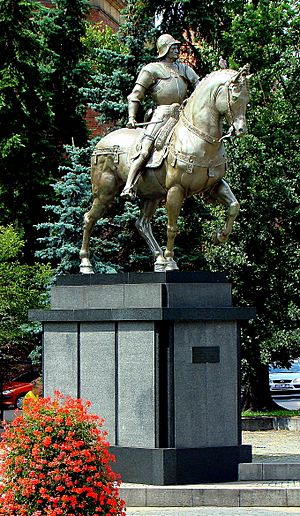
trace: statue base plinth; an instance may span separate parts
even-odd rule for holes
[[[231,288],[224,274],[212,273],[163,272],[157,273],[67,276],[58,277],[56,286],[52,288],[51,310],[34,310],[30,312],[31,319],[44,321],[44,388],[46,397],[58,390],[67,395],[89,399],[92,403],[92,412],[104,418],[111,449],[118,459],[114,469],[121,473],[123,481],[160,485],[228,481],[238,480],[238,463],[251,461],[251,446],[241,446],[239,322],[255,317],[255,309],[232,307]]]

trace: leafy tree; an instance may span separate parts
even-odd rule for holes
[[[127,120],[127,97],[133,86],[139,67],[153,59],[152,52],[156,33],[152,19],[148,18],[146,12],[132,9],[132,4],[136,4],[135,0],[130,0],[124,12],[125,21],[121,28],[119,34],[113,34],[111,29],[100,26],[88,29],[85,43],[90,52],[92,63],[92,72],[89,83],[83,90],[86,100],[92,109],[99,112],[99,123],[112,123],[116,126],[124,126]],[[139,116],[143,117],[142,111]]]
[[[28,265],[22,265],[19,260],[24,246],[24,242],[18,233],[10,226],[0,226],[0,357],[0,380],[4,378],[8,371],[8,366],[11,367],[19,361],[24,360],[40,340],[40,324],[28,322],[28,309],[45,307],[48,301],[47,286],[50,280],[51,270],[49,266],[40,264]]]
[[[268,362],[288,363],[289,359],[299,356],[300,342],[298,326],[299,316],[299,300],[296,293],[300,275],[298,242],[299,220],[299,182],[297,178],[299,170],[299,105],[297,101],[296,80],[300,70],[297,46],[299,41],[299,6],[279,0],[270,2],[260,2],[256,5],[248,4],[241,15],[234,18],[230,32],[225,36],[232,46],[232,62],[242,63],[249,62],[256,73],[251,82],[252,99],[249,114],[249,135],[230,149],[232,164],[228,179],[241,203],[241,215],[233,233],[231,241],[222,249],[207,249],[206,257],[213,268],[228,271],[234,286],[234,295],[238,304],[253,305],[257,307],[257,318],[244,327],[242,339],[245,393],[245,407],[255,410],[268,408],[272,406],[268,385]]]
[[[51,75],[52,107],[54,112],[55,138],[56,142],[62,146],[66,144],[71,144],[73,139],[77,145],[81,145],[87,141],[87,128],[83,117],[86,107],[81,90],[87,79],[88,68],[85,58],[85,48],[82,41],[86,28],[86,16],[90,3],[86,0],[55,0],[53,9],[50,9],[48,15],[52,21],[51,30],[45,30],[46,45],[52,52],[52,63],[53,71]]]
[[[81,39],[85,30],[85,16],[88,6],[87,0],[58,0],[53,9],[43,8],[40,2],[33,0],[3,0],[0,4],[0,67],[1,71],[0,92],[0,217],[3,224],[12,223],[23,232],[25,242],[24,259],[28,261],[33,259],[36,235],[33,228],[35,224],[43,218],[42,207],[52,194],[50,183],[58,174],[58,164],[62,159],[63,143],[71,143],[72,137],[80,144],[87,140],[87,130],[82,115],[84,111],[84,103],[80,88],[84,83],[86,76],[86,66],[83,61],[84,49]]]
[[[46,63],[47,59],[43,38],[40,29],[41,5],[33,0],[3,0],[0,5],[0,66],[1,72],[0,95],[0,216],[3,224],[13,221],[16,226],[24,230],[28,238],[25,251],[28,255],[33,246],[32,223],[42,217],[41,200],[46,194],[51,165],[55,162],[56,152],[50,137],[53,129],[53,117],[51,107],[51,95],[45,86],[50,70]]]

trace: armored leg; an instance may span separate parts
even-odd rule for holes
[[[153,137],[145,136],[142,141],[142,147],[140,153],[136,159],[132,163],[128,175],[125,186],[123,190],[120,195],[125,198],[131,200],[135,199],[136,195],[134,188],[138,173],[149,157],[153,143]]]

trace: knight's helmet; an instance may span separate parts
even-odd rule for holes
[[[171,46],[175,44],[177,45],[181,45],[180,41],[174,39],[171,35],[167,34],[163,34],[158,38],[157,43],[157,49],[159,58],[161,58],[165,56],[168,52]]]

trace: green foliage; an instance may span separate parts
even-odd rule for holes
[[[24,243],[18,234],[11,226],[7,227],[0,226],[0,233],[0,347],[1,357],[0,374],[7,369],[7,365],[26,357],[39,339],[40,326],[35,323],[28,323],[28,309],[46,306],[48,299],[47,286],[50,280],[51,270],[49,266],[40,264],[28,265],[21,265],[18,259]]]
[[[99,123],[112,123],[116,126],[124,126],[127,121],[127,96],[132,89],[138,71],[141,66],[153,59],[153,54],[156,32],[152,19],[147,16],[148,11],[139,8],[139,3],[134,0],[130,0],[127,4],[124,14],[125,20],[120,29],[119,33],[115,34],[108,28],[103,29],[101,24],[89,28],[84,42],[90,53],[90,61],[92,61],[93,71],[88,86],[81,89],[89,106],[99,113]],[[138,118],[143,119],[142,110]]]
[[[0,216],[2,223],[13,223],[29,232],[32,221],[41,216],[41,204],[39,200],[44,194],[50,172],[49,162],[45,157],[55,159],[56,152],[48,136],[53,130],[53,119],[50,100],[51,96],[46,86],[50,71],[46,63],[48,57],[40,27],[40,20],[43,10],[39,2],[32,0],[15,1],[3,0],[0,5],[0,141]],[[28,249],[32,245],[32,241],[27,240]]]
[[[299,300],[297,294],[300,276],[298,239],[299,225],[299,108],[295,78],[300,74],[300,65],[296,50],[296,43],[299,26],[299,9],[288,3],[279,0],[274,2],[260,2],[256,9],[252,4],[245,5],[245,11],[234,19],[229,35],[232,47],[232,62],[244,63],[249,62],[256,73],[251,82],[251,102],[248,114],[250,134],[229,149],[231,167],[227,176],[229,182],[241,203],[241,214],[235,226],[231,241],[222,249],[208,248],[206,254],[210,266],[216,270],[226,270],[234,284],[234,295],[237,304],[257,306],[257,318],[243,328],[242,341],[246,406],[256,409],[270,407],[267,364],[274,361],[285,363],[291,358],[299,356],[300,351],[299,320]]]
[[[281,409],[283,410],[274,410],[266,412],[267,411],[251,411],[249,410],[242,412],[242,417],[294,417],[299,417],[300,415],[300,411],[298,410],[287,410]]]
[[[42,207],[52,194],[50,186],[53,177],[57,177],[58,164],[61,159],[62,143],[71,142],[72,137],[79,143],[86,142],[87,132],[82,116],[85,108],[82,95],[79,91],[86,78],[86,67],[82,61],[84,50],[81,40],[85,29],[85,15],[89,4],[84,0],[57,0],[53,9],[43,8],[40,2],[33,0],[3,0],[0,4],[0,179],[0,219],[3,224],[13,223],[23,232],[25,243],[24,258],[32,261],[36,236],[33,229],[34,224],[43,219]]]
[[[52,21],[52,30],[46,33],[46,45],[52,52],[53,60],[52,64],[53,70],[51,77],[51,87],[53,95],[52,104],[55,117],[54,121],[56,130],[56,140],[60,145],[71,144],[73,139],[77,145],[81,145],[87,141],[87,130],[83,117],[86,107],[80,88],[84,86],[88,77],[88,64],[85,60],[85,48],[82,41],[86,28],[86,15],[89,8],[88,0],[56,0],[54,9],[49,9],[49,16]]]

